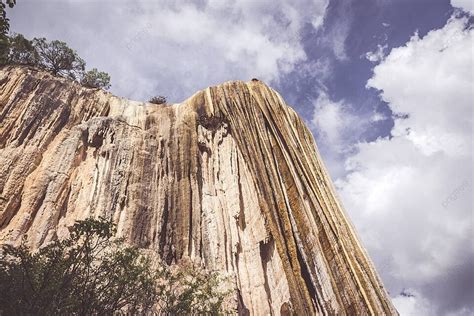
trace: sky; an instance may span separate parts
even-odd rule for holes
[[[170,102],[181,102],[198,90],[229,80],[249,80],[254,77],[264,81],[279,92],[304,120],[311,130],[345,207],[401,315],[472,315],[474,311],[473,186],[472,133],[474,90],[474,50],[473,29],[474,0],[262,0],[138,1],[20,0],[9,13],[12,31],[28,36],[64,40],[86,60],[88,68],[96,67],[111,74],[112,93],[131,99],[145,101],[155,95],[166,95]]]

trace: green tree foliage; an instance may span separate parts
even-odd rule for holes
[[[83,74],[85,70],[85,61],[79,57],[76,51],[68,47],[66,43],[61,41],[55,40],[49,42],[44,38],[34,38],[32,42],[40,57],[40,66],[55,75],[59,75],[73,79],[79,79]]]
[[[8,62],[9,46],[9,39],[8,34],[10,27],[9,20],[6,15],[6,6],[8,5],[9,8],[13,8],[17,0],[6,0],[6,4],[1,0],[0,1],[0,65],[4,65]]]
[[[191,263],[185,263],[173,268],[166,266],[161,266],[159,270],[158,287],[158,308],[160,312],[166,315],[216,315],[224,313],[228,314],[236,311],[223,308],[232,304],[230,296],[233,292],[230,279],[224,277],[216,272],[204,270]]]
[[[94,314],[109,315],[126,307],[131,313],[142,313],[151,309],[155,300],[154,277],[149,268],[148,262],[136,249],[129,247],[122,247],[111,239],[114,229],[108,221],[89,219],[75,224],[68,239],[53,242],[32,254],[24,243],[18,248],[6,245],[0,258],[0,315],[38,315],[71,314],[90,315]]]
[[[27,65],[36,67],[47,70],[53,74],[80,81],[85,87],[110,89],[110,77],[107,73],[99,71],[95,68],[85,73],[85,61],[72,49],[64,42],[56,40],[48,41],[44,38],[35,38],[31,41],[27,39],[21,34],[15,34],[10,37],[9,34],[10,27],[9,20],[6,16],[6,9],[7,5],[11,8],[16,4],[16,0],[6,0],[5,4],[3,0],[0,0],[0,65],[11,64]]]
[[[66,43],[55,40],[50,42],[43,38],[35,38],[31,40],[26,39],[22,34],[13,34],[9,39],[7,36],[8,50],[7,63],[11,64],[32,66],[46,70],[53,74],[80,81],[85,86],[91,88],[110,89],[110,76],[105,72],[99,71],[95,68],[85,73],[85,63],[83,59],[79,57],[76,51],[68,47]]]
[[[31,41],[27,39],[21,34],[15,34],[10,37],[10,52],[8,57],[10,63],[15,64],[20,64],[34,66],[38,66],[40,59],[40,57],[38,52]]]
[[[81,80],[81,84],[85,86],[90,88],[94,88],[109,89],[111,85],[110,84],[110,77],[108,73],[98,71],[95,67],[93,69],[85,73]]]
[[[122,240],[113,239],[116,227],[104,219],[97,220],[91,218],[76,223],[71,229],[69,238],[54,241],[35,252],[31,252],[24,241],[18,248],[5,244],[0,252],[0,315],[110,315],[119,313],[136,314],[154,313],[167,315],[174,314],[216,314],[225,312],[224,306],[232,291],[226,289],[226,279],[214,272],[208,272],[190,264],[171,267],[142,254],[138,249],[125,245]]]
[[[164,104],[168,101],[167,100],[165,96],[158,95],[160,96],[155,96],[151,98],[150,98],[148,102],[150,103],[159,104]]]

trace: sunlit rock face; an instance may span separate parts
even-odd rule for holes
[[[118,234],[137,246],[154,249],[169,265],[189,258],[206,268],[219,270],[234,276],[236,288],[236,304],[241,314],[354,315],[397,314],[344,212],[317,151],[312,135],[298,116],[276,92],[258,80],[229,82],[200,91],[180,104],[159,105],[129,101],[99,90],[82,88],[79,84],[33,69],[18,67],[4,67],[0,72],[0,242],[17,242],[27,233],[30,245],[35,247],[68,233],[67,227],[76,221],[90,216],[111,218],[118,226]]]

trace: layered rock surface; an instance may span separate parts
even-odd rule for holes
[[[26,233],[33,248],[67,233],[67,229],[75,220],[97,215],[111,218],[118,226],[118,234],[138,246],[154,250],[170,264],[189,258],[207,268],[228,272],[235,276],[239,313],[257,315],[295,313],[299,315],[366,315],[397,314],[384,288],[345,214],[317,151],[312,135],[295,112],[285,104],[280,95],[259,81],[225,83],[199,92],[180,104],[159,105],[129,101],[99,90],[86,89],[75,83],[32,69],[6,66],[0,70],[0,242],[16,242]]]

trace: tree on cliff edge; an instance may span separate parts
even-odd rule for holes
[[[40,57],[40,66],[55,75],[59,75],[73,79],[79,79],[85,71],[85,61],[79,57],[76,51],[68,47],[66,43],[61,41],[55,40],[49,42],[44,38],[34,38],[32,42]]]
[[[8,62],[9,46],[9,41],[8,34],[10,27],[9,20],[6,15],[6,6],[8,5],[9,8],[13,8],[17,0],[7,0],[5,5],[4,0],[0,0],[0,66]]]
[[[81,84],[86,87],[92,88],[109,89],[111,85],[110,84],[110,75],[104,72],[99,71],[95,68],[93,68],[93,69],[85,73],[81,80]]]
[[[40,57],[38,52],[31,41],[27,39],[21,34],[14,34],[10,36],[10,51],[8,57],[10,64],[17,64],[33,66],[38,66],[40,62]]]

